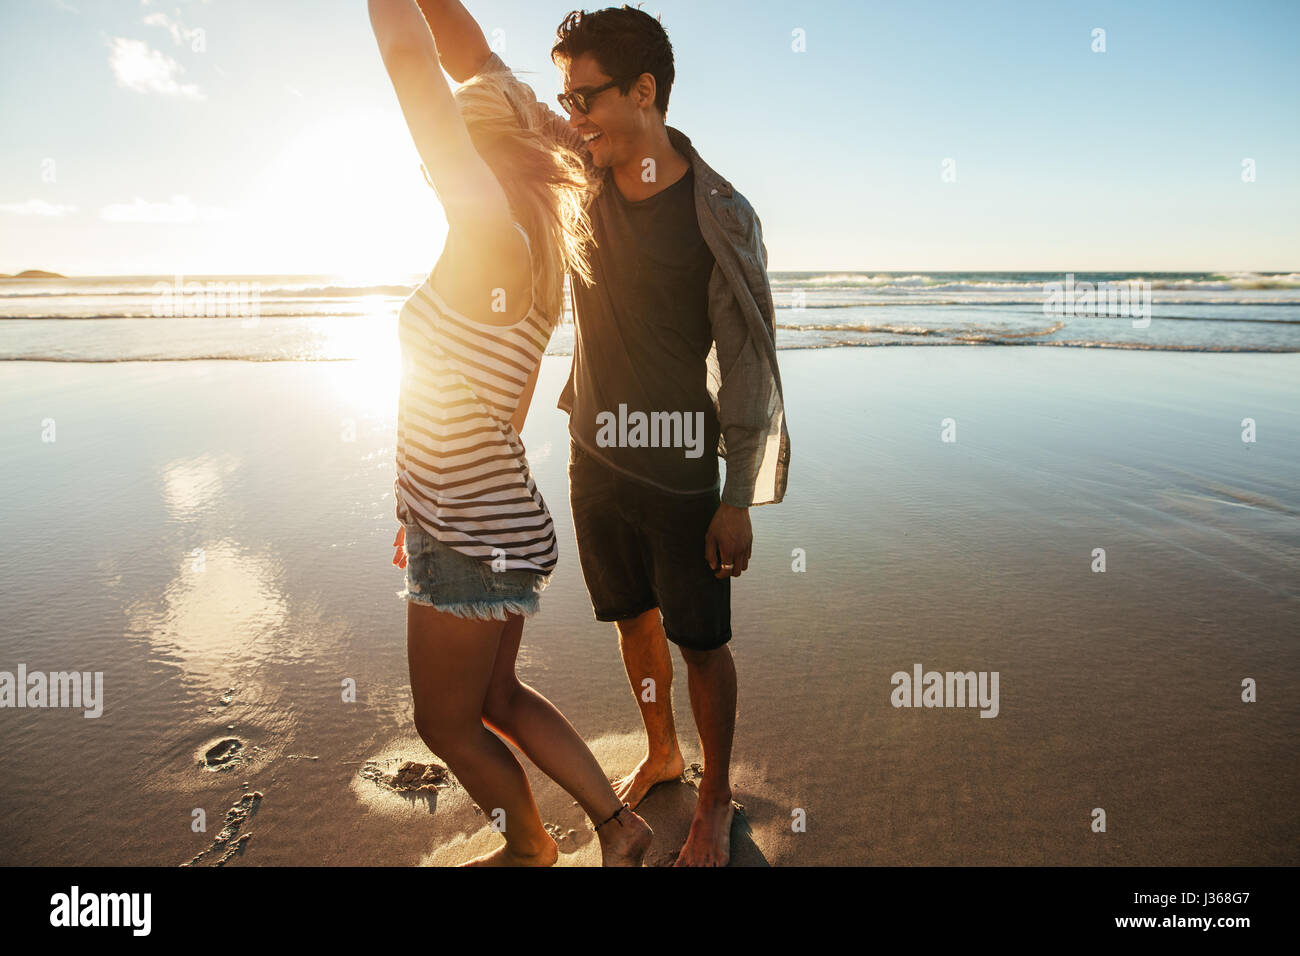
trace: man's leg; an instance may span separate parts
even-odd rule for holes
[[[726,866],[730,858],[730,831],[734,810],[729,774],[729,767],[734,736],[737,695],[736,671],[729,646],[724,645],[714,650],[703,651],[680,648],[687,667],[690,698],[705,760],[704,775],[699,788],[699,800],[687,839],[675,863],[679,866]]]
[[[613,783],[618,798],[635,808],[655,783],[679,778],[684,766],[676,739],[671,702],[672,663],[635,519],[638,507],[635,488],[601,464],[571,440],[569,470],[571,507],[580,563],[597,620],[616,622],[624,664],[647,731],[647,757],[627,776]]]
[[[735,665],[727,643],[731,640],[730,607],[731,577],[718,578],[704,555],[705,536],[720,503],[718,493],[678,497],[644,491],[640,527],[663,621],[656,633],[679,648],[686,663],[691,704],[706,764],[690,832],[678,858],[678,865],[723,866],[729,862],[732,809],[729,767],[734,736],[737,693]]]
[[[668,643],[657,606],[634,618],[617,621],[622,657],[631,687],[639,707],[647,735],[647,751],[645,757],[632,773],[616,782],[614,786],[619,798],[635,808],[656,783],[678,779],[684,768],[673,719],[671,687],[673,669]]]

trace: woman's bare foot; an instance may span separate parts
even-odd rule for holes
[[[639,866],[652,840],[653,832],[645,820],[629,809],[621,811],[616,819],[602,826],[597,833],[602,849],[602,865],[607,867],[622,866]]]
[[[554,864],[558,858],[558,849],[555,841],[547,837],[546,842],[540,845],[539,851],[535,853],[522,853],[512,850],[508,843],[494,851],[461,864],[466,867],[526,866],[537,867],[548,867]]]
[[[666,757],[654,757],[647,755],[631,774],[614,782],[613,787],[619,799],[635,809],[645,797],[651,788],[660,783],[680,779],[684,769],[684,762],[680,751],[675,748],[673,753]]]

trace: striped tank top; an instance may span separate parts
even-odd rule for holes
[[[520,437],[509,420],[516,411],[527,381],[543,354],[555,324],[540,313],[535,297],[536,277],[531,276],[530,309],[514,326],[491,325],[471,319],[451,309],[433,288],[433,274],[402,304],[398,323],[402,360],[394,489],[398,520],[416,522],[429,534],[459,552],[502,570],[527,570],[549,575],[557,563],[558,549],[551,515],[532,477]],[[532,274],[531,244],[522,225],[514,223],[528,246]]]

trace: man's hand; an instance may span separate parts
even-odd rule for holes
[[[400,525],[393,544],[396,550],[392,563],[400,568],[405,568],[407,565],[407,558],[404,547],[405,537],[405,525]]]
[[[706,560],[715,571],[715,578],[738,577],[747,568],[752,549],[752,533],[748,509],[735,507],[724,502],[719,505],[706,534],[705,551]]]

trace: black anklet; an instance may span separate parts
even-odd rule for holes
[[[616,820],[621,813],[629,808],[627,803],[623,803],[621,807],[613,814],[608,818],[600,823],[594,825],[594,830],[598,832],[601,827],[612,821]],[[617,820],[621,828],[623,825],[622,820]]]

